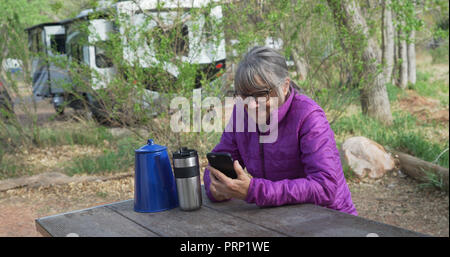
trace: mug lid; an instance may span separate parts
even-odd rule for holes
[[[136,153],[149,153],[163,151],[167,149],[167,147],[165,146],[158,145],[154,143],[153,139],[149,139],[147,143],[147,145],[145,145],[140,148],[135,150]]]
[[[193,149],[189,149],[186,147],[182,147],[177,151],[173,152],[173,158],[177,159],[181,158],[196,157],[197,155],[197,151]]]

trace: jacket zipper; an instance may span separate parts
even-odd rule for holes
[[[262,166],[263,178],[266,178],[265,164],[264,157],[264,144],[260,142],[259,144],[260,146],[260,154],[261,162]]]

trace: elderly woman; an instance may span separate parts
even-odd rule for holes
[[[244,121],[257,121],[262,114],[269,118],[273,116],[266,111],[271,107],[278,115],[276,122],[277,138],[273,142],[267,143],[261,142],[260,137],[264,134],[258,129],[252,132],[247,124],[244,124],[244,132],[236,131],[237,122],[243,122],[237,118],[236,104],[234,107],[230,122],[231,129],[227,129],[223,132],[220,142],[212,151],[217,152],[227,152],[232,155],[234,162],[234,168],[238,176],[236,179],[231,179],[216,169],[209,166],[205,169],[204,182],[207,196],[214,202],[220,202],[235,198],[261,206],[277,206],[289,204],[311,203],[347,213],[357,215],[343,172],[339,154],[336,145],[333,132],[330,127],[325,114],[321,107],[305,95],[300,93],[299,88],[290,80],[285,58],[273,49],[266,47],[254,47],[244,57],[240,63],[235,76],[235,86],[236,94],[244,99],[251,96],[259,100],[247,102],[244,106]],[[252,177],[248,176],[244,171],[245,167]],[[251,117],[250,113],[256,113],[256,117]],[[271,101],[276,98],[279,104],[273,106],[277,101]]]

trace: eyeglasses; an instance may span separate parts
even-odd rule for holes
[[[248,97],[253,97],[255,100],[261,97],[265,97],[268,102],[270,98],[270,93],[272,92],[272,88],[269,89],[259,90],[251,94],[239,94],[239,93],[235,91],[234,93],[234,97],[240,97],[244,99],[245,99]]]

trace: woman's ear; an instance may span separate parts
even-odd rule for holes
[[[286,96],[289,91],[290,79],[291,78],[286,78],[285,83],[283,86],[283,94]]]

